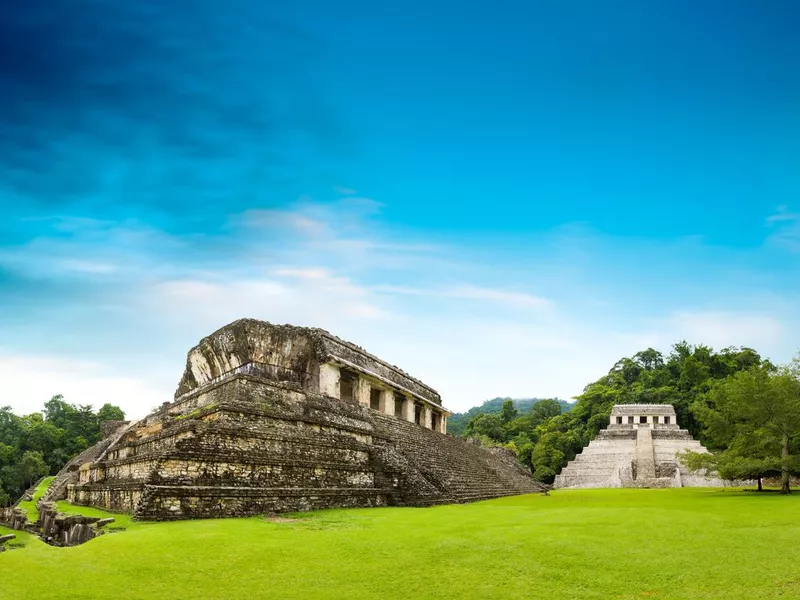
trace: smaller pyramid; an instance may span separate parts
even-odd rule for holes
[[[674,406],[658,404],[620,404],[613,407],[608,427],[600,432],[555,478],[554,488],[679,487],[721,487],[726,485],[719,477],[701,471],[694,473],[681,463],[677,456],[681,451],[709,452],[701,443],[693,439],[689,432],[678,426]]]

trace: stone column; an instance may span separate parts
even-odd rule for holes
[[[404,412],[405,412],[404,416],[405,420],[413,423],[415,420],[415,404],[414,400],[410,398],[406,398],[404,405]]]
[[[320,364],[319,373],[319,390],[322,395],[330,396],[336,398],[340,398],[340,371],[337,366],[327,363]]]
[[[382,413],[393,416],[395,411],[395,399],[393,391],[389,390],[381,390],[380,403],[380,408]]]
[[[427,405],[423,405],[422,413],[421,418],[422,416],[422,426],[429,429],[432,429],[432,412],[431,408]]]
[[[441,418],[441,427],[440,432],[444,434],[448,433],[447,432],[447,416],[443,414]]]
[[[355,383],[354,395],[358,404],[369,409],[370,405],[370,400],[371,386],[368,381],[360,377],[358,377]]]

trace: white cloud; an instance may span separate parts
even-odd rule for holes
[[[95,261],[83,259],[61,259],[57,264],[59,268],[74,272],[98,275],[110,274],[118,271],[118,266],[111,263],[99,261]]]
[[[354,195],[358,192],[355,189],[343,186],[334,186],[334,190],[339,194],[344,195]]]
[[[531,294],[477,286],[468,284],[464,285],[458,285],[448,289],[434,287],[429,289],[424,288],[384,285],[376,286],[374,290],[380,293],[424,297],[436,297],[476,301],[500,304],[520,308],[529,308],[540,309],[552,306],[552,302],[545,298]]]
[[[267,229],[287,228],[296,232],[315,237],[322,236],[328,232],[328,228],[324,222],[296,212],[290,211],[263,209],[249,210],[237,216],[233,221],[238,225],[252,228]]]
[[[705,274],[714,272],[706,260],[699,294],[716,310],[699,310],[686,305],[684,294],[658,296],[623,274],[624,254],[602,239],[589,239],[583,230],[575,232],[577,243],[569,243],[563,231],[534,252],[535,269],[517,253],[496,270],[496,256],[481,254],[482,244],[440,244],[388,229],[374,217],[381,206],[364,198],[324,205],[305,200],[288,210],[253,210],[232,218],[226,235],[218,238],[178,238],[132,223],[58,222],[73,234],[71,238],[42,238],[0,256],[13,263],[16,271],[42,278],[84,277],[96,285],[68,303],[57,301],[23,317],[58,340],[85,339],[86,362],[75,361],[76,343],[67,343],[72,361],[55,359],[45,341],[14,351],[30,353],[30,359],[6,352],[0,373],[14,383],[5,397],[34,411],[53,393],[69,393],[71,402],[89,403],[105,394],[108,402],[120,395],[137,417],[171,397],[182,371],[184,354],[199,338],[242,316],[324,328],[394,363],[440,390],[447,406],[460,411],[495,396],[572,396],[606,372],[619,359],[651,345],[665,353],[679,339],[715,346],[748,345],[779,362],[790,359],[800,326],[787,321],[788,311],[737,292],[748,288],[716,289]],[[603,279],[604,287],[586,276],[600,272],[613,255],[616,277]],[[44,367],[30,392],[21,389],[35,376],[37,360]],[[730,263],[743,271],[737,281],[749,281],[747,268],[737,261]],[[648,252],[661,257],[671,255],[651,243]],[[4,330],[0,319],[0,338],[11,339],[11,326]],[[15,325],[14,340],[26,339]],[[107,301],[115,310],[101,311]],[[693,245],[691,256],[702,255]],[[70,324],[76,314],[84,320]]]
[[[327,327],[350,321],[385,319],[387,312],[374,303],[366,290],[352,283],[346,278],[317,274],[323,278],[302,279],[298,282],[271,279],[221,280],[176,280],[159,283],[141,294],[140,301],[144,309],[158,312],[165,321],[191,322],[194,330],[206,325],[208,334],[215,328],[242,317],[258,318],[278,323],[292,323]]]
[[[530,294],[500,290],[469,285],[454,288],[449,295],[455,298],[459,298],[477,300],[483,300],[525,308],[541,308],[550,306],[550,301],[538,296]]]
[[[677,312],[670,318],[671,332],[674,340],[683,339],[706,344],[718,349],[729,346],[749,346],[757,349],[775,347],[780,344],[784,335],[784,326],[780,320],[769,315],[724,311]]]
[[[768,217],[766,218],[767,223],[773,223],[785,221],[796,221],[800,220],[800,213],[790,213],[787,205],[782,205],[777,207],[776,212]]]
[[[47,355],[28,355],[16,354],[9,350],[0,350],[0,381],[4,382],[0,388],[0,405],[9,405],[21,414],[41,410],[44,403],[56,394],[63,394],[66,401],[77,404],[91,404],[97,409],[107,402],[121,407],[129,417],[138,417],[165,401],[172,400],[172,393],[166,389],[166,382],[153,380],[143,373],[122,374],[111,372],[100,356],[97,361],[83,361]],[[180,372],[174,377],[177,383]]]
[[[792,252],[800,252],[800,213],[792,213],[787,206],[783,205],[777,208],[776,213],[767,217],[766,222],[768,226],[772,229],[772,233],[767,237],[767,243]]]

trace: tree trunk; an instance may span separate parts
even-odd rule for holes
[[[788,433],[784,433],[782,441],[782,480],[780,494],[790,494],[789,475],[790,475],[788,463],[789,451],[788,447],[789,445],[789,438]]]
[[[758,492],[762,492],[763,491],[762,482],[762,477],[759,475],[757,478],[758,487],[757,490]]]

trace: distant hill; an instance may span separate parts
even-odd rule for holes
[[[485,401],[482,405],[474,407],[463,413],[455,413],[447,418],[447,431],[453,435],[460,436],[471,419],[480,414],[491,414],[500,412],[503,403],[507,400],[512,400],[520,414],[529,412],[532,406],[545,398],[532,398],[522,399],[502,398],[498,397],[493,399]],[[562,412],[567,412],[573,408],[574,403],[555,398],[562,407]]]

